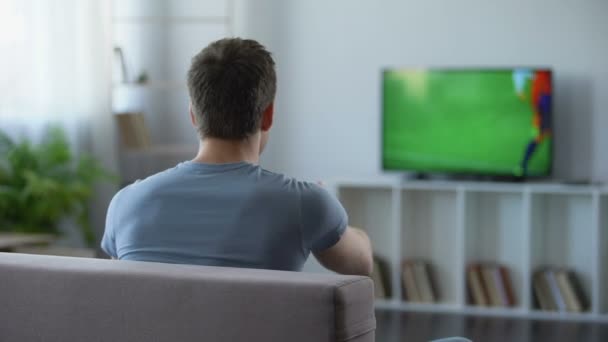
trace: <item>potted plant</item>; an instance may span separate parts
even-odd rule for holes
[[[79,154],[75,156],[63,131],[58,127],[49,127],[40,142],[36,144],[27,139],[14,140],[0,130],[0,232],[44,233],[60,235],[59,225],[62,220],[73,218],[78,225],[88,246],[95,244],[95,237],[90,225],[88,203],[93,193],[93,186],[97,181],[115,178],[100,166],[96,160],[87,154]]]

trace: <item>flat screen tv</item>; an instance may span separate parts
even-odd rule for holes
[[[526,68],[503,69],[392,69],[383,71],[382,110],[382,162],[384,170],[399,170],[423,173],[450,173],[474,175],[529,177],[542,177],[550,175],[552,164],[552,74],[550,69]]]

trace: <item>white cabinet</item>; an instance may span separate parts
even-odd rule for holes
[[[522,316],[543,319],[563,319],[608,321],[608,248],[608,189],[597,186],[582,186],[536,183],[511,183],[428,181],[392,182],[356,181],[351,180],[332,183],[336,193],[349,214],[351,224],[366,229],[370,236],[376,254],[387,260],[390,265],[390,277],[393,290],[391,298],[377,301],[377,306],[405,310],[446,311],[476,314]],[[590,306],[585,313],[548,312],[536,310],[533,298],[532,274],[537,268],[546,266],[571,269],[575,272]],[[508,308],[471,306],[468,301],[466,269],[469,264],[479,262],[500,264],[508,268],[517,305]],[[416,304],[403,301],[401,286],[401,262],[405,259],[415,259],[427,261],[433,269],[440,300],[432,304]]]

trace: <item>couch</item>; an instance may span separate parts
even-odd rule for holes
[[[145,341],[211,342],[265,341],[315,342],[334,341],[365,342],[374,341],[375,323],[372,282],[368,277],[167,264],[5,253],[0,253],[0,342],[43,341],[47,342],[94,341],[130,342]]]

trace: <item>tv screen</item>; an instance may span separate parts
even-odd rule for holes
[[[405,170],[426,173],[451,173],[508,176],[546,176],[550,174],[552,163],[552,138],[551,127],[552,105],[552,75],[549,69],[516,68],[507,70],[450,70],[416,69],[386,70],[383,74],[382,162],[384,170]]]

